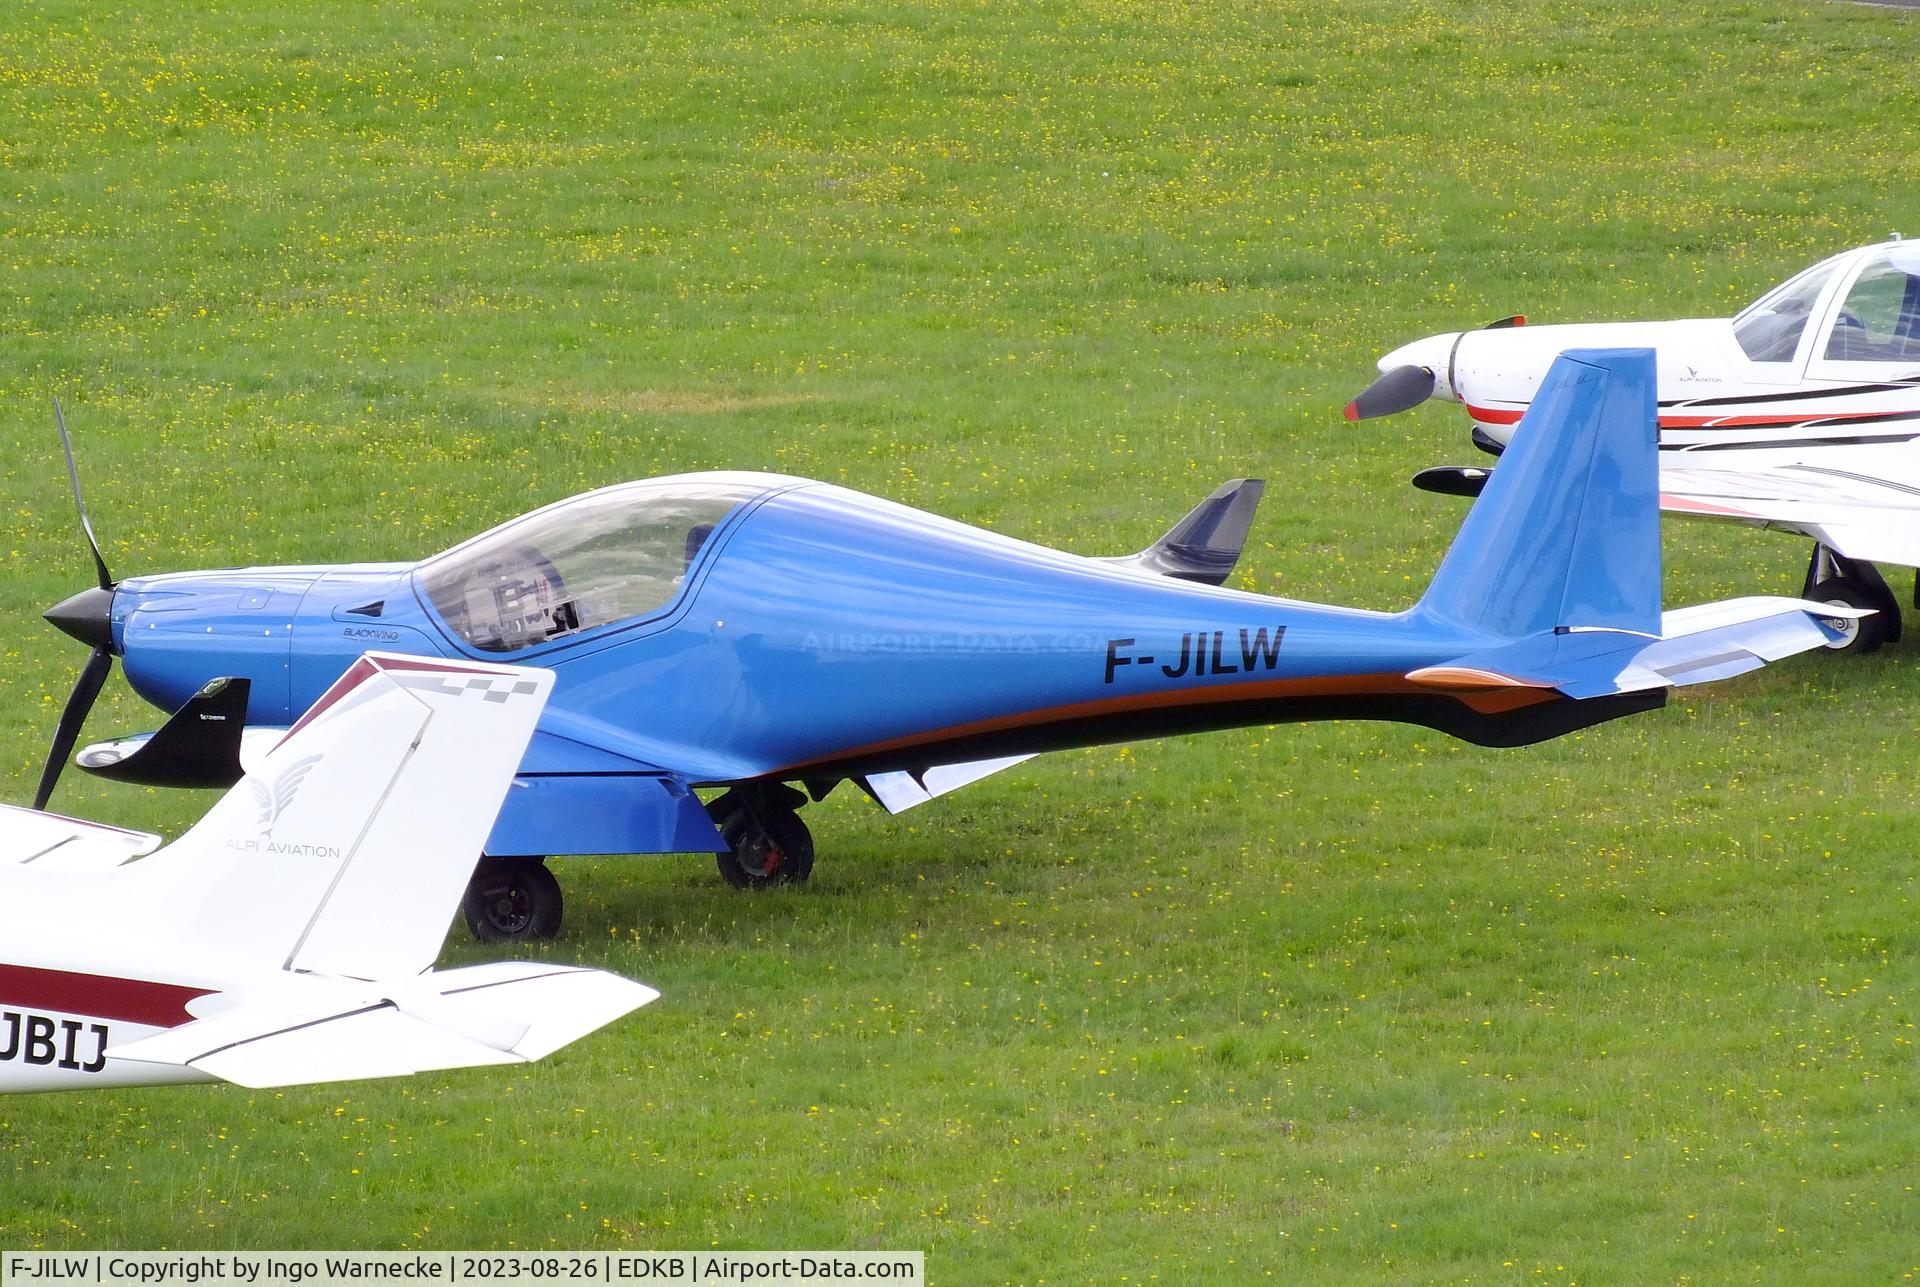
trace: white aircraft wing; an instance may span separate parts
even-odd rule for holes
[[[658,998],[656,990],[608,972],[532,962],[504,962],[428,974],[400,983],[375,984],[315,976],[294,976],[310,982],[283,1000],[240,1005],[107,1050],[109,1058],[190,1068],[252,1089],[402,1075],[423,1071],[533,1061]]]
[[[1673,461],[1663,460],[1660,476],[1661,508],[1667,512],[1774,528],[1807,535],[1847,558],[1920,568],[1920,454],[1846,448],[1845,464],[1803,460],[1783,464],[1706,461],[1699,455],[1684,455]]]
[[[154,851],[161,844],[161,837],[11,805],[0,805],[0,865],[32,865],[41,870],[92,871],[117,867]]]

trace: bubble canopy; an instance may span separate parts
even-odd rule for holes
[[[512,653],[609,625],[656,615],[678,599],[682,585],[714,532],[745,503],[796,481],[776,475],[730,472],[681,475],[614,486],[570,498],[499,526],[426,561],[415,574],[416,585],[451,634],[478,651]]]

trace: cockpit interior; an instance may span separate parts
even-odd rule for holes
[[[766,482],[720,477],[683,476],[611,487],[552,505],[478,536],[423,564],[416,576],[422,592],[449,631],[474,649],[491,653],[512,653],[611,624],[654,616],[672,604],[712,534],[737,507],[766,490]]]

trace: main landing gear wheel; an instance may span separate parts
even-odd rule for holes
[[[540,857],[490,857],[482,857],[463,897],[462,910],[470,931],[481,942],[523,941],[553,938],[560,930],[563,907],[562,893],[557,880]]]
[[[759,888],[807,881],[814,864],[814,845],[808,828],[792,810],[776,809],[763,812],[764,824],[741,805],[724,814],[718,825],[722,839],[730,849],[715,855],[721,876],[734,888]]]
[[[1841,576],[1826,579],[1816,584],[1808,596],[1812,601],[1854,608],[1876,610],[1874,615],[1856,619],[1837,617],[1825,619],[1828,626],[1841,632],[1841,638],[1825,645],[1830,649],[1857,655],[1869,654],[1881,647],[1888,637],[1888,606],[1885,597],[1863,582],[1851,577]]]
[[[1836,617],[1826,619],[1826,624],[1842,636],[1826,646],[1831,649],[1861,656],[1902,638],[1903,626],[1900,604],[1876,566],[1870,561],[1843,556],[1820,541],[1815,542],[1803,584],[1802,598],[1842,606],[1873,610],[1874,615],[1857,620]],[[1920,606],[1920,580],[1916,580],[1916,606]]]

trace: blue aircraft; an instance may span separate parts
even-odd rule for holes
[[[550,936],[559,927],[560,889],[542,862],[547,855],[713,852],[726,879],[741,886],[806,880],[814,847],[797,809],[850,779],[894,813],[1042,751],[1177,733],[1312,719],[1383,719],[1425,725],[1485,746],[1522,745],[1663,704],[1668,687],[1729,676],[1833,639],[1834,607],[1781,598],[1743,598],[1662,615],[1653,358],[1650,350],[1574,352],[1560,359],[1420,602],[1394,615],[1221,589],[1242,545],[1260,485],[1225,486],[1146,552],[1107,561],[1058,552],[833,485],[764,473],[697,473],[613,486],[549,505],[420,562],[238,569],[111,580],[72,480],[100,583],[46,612],[47,620],[93,648],[58,728],[38,798],[43,805],[116,655],[140,696],[177,714],[160,732],[87,748],[77,762],[108,778],[206,786],[237,780],[250,738],[273,737],[367,650],[534,664],[554,671],[555,689],[479,863],[464,906],[481,938]]]

